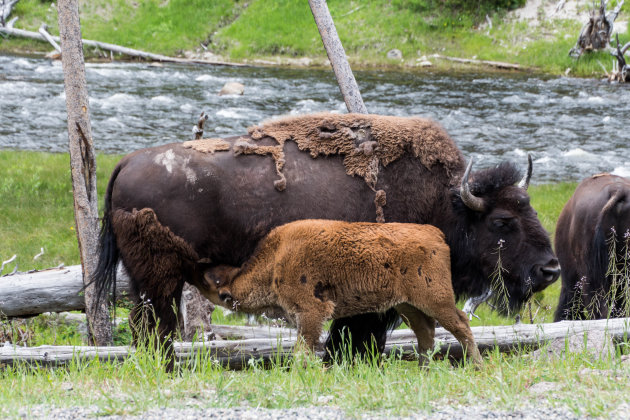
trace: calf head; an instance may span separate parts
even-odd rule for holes
[[[230,287],[239,269],[235,267],[224,265],[220,265],[207,269],[204,273],[204,287],[202,287],[201,293],[209,300],[213,303],[222,306],[231,307],[232,297]]]
[[[493,291],[493,300],[502,312],[519,309],[534,293],[544,289],[556,280],[560,273],[560,267],[551,247],[549,237],[537,217],[537,213],[531,206],[527,189],[532,171],[531,157],[528,157],[528,172],[522,179],[518,170],[512,163],[503,163],[494,168],[476,172],[473,176],[473,180],[469,181],[472,164],[471,160],[462,179],[460,188],[453,191],[453,203],[456,220],[448,235],[453,257],[453,285],[457,296],[478,296],[489,290]]]

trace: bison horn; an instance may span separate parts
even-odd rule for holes
[[[528,188],[532,173],[532,161],[531,154],[528,153],[528,167],[526,175],[523,178],[519,183],[518,186],[523,189],[527,190]]]
[[[474,196],[470,191],[468,180],[471,169],[473,163],[473,159],[471,158],[463,176],[461,184],[460,192],[461,198],[463,202],[466,206],[472,210],[480,212],[484,211],[485,207],[484,199]]]

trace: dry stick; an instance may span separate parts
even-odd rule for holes
[[[57,42],[55,41],[47,30],[48,27],[44,22],[40,27],[38,31],[53,47],[56,50],[60,53],[61,53],[61,48]]]
[[[331,63],[347,108],[349,112],[355,113],[368,114],[367,109],[361,97],[358,86],[348,62],[346,55],[337,33],[336,29],[325,0],[309,0],[309,4],[320,34],[329,59]]]
[[[92,40],[82,39],[83,46],[84,45],[134,57],[138,57],[154,61],[179,63],[184,64],[195,64],[214,65],[238,67],[245,67],[248,65],[237,63],[211,61],[207,60],[187,59],[166,56],[143,51],[102,42]],[[43,41],[47,41],[41,33],[28,31],[7,26],[8,27],[0,27],[0,33]],[[50,36],[54,40],[60,43],[60,38],[56,36]]]
[[[196,125],[194,127],[193,125],[193,130],[194,139],[197,140],[201,139],[203,135],[203,130],[205,121],[207,121],[208,117],[208,116],[203,110]]]
[[[112,341],[112,330],[106,301],[102,301],[96,306],[97,296],[95,285],[90,283],[98,262],[93,256],[98,255],[98,200],[96,188],[96,180],[94,152],[89,115],[89,108],[79,16],[78,0],[59,0],[58,5],[58,16],[62,53],[62,63],[66,98],[67,118],[76,229],[82,267],[86,312],[88,320],[89,341],[97,345],[110,345]]]

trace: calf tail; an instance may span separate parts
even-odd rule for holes
[[[92,276],[91,282],[95,283],[97,302],[97,306],[101,299],[107,299],[108,291],[112,290],[114,302],[115,300],[116,276],[117,266],[119,259],[119,250],[117,246],[116,239],[112,224],[112,209],[111,198],[113,185],[117,176],[121,169],[120,165],[117,165],[113,172],[108,185],[104,199],[104,212],[101,229],[99,237],[98,263],[95,271]]]

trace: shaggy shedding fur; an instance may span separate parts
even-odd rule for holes
[[[220,138],[209,138],[205,139],[200,139],[183,142],[183,148],[190,148],[203,153],[208,153],[213,154],[217,151],[227,151],[230,149],[230,145],[224,140]]]
[[[151,315],[138,313],[150,306],[161,316],[158,332],[162,338],[174,331],[177,326],[177,316],[172,306],[180,302],[184,281],[182,273],[186,273],[198,258],[197,253],[181,238],[172,233],[170,229],[160,224],[153,210],[145,208],[139,211],[135,209],[131,212],[118,209],[113,211],[112,224],[122,260],[131,277],[137,280],[132,283],[136,298],[142,301],[130,314],[130,324],[134,332],[134,339],[139,339],[139,328],[155,329],[155,318]],[[139,319],[146,321],[148,325],[136,325]]]
[[[438,164],[443,166],[449,176],[460,168],[459,151],[443,128],[433,121],[421,118],[355,114],[339,114],[322,113],[316,114],[278,119],[248,129],[249,134],[254,141],[272,137],[279,146],[259,146],[240,141],[234,148],[235,154],[271,154],[276,163],[276,171],[281,178],[273,184],[281,191],[286,187],[286,179],[282,173],[284,162],[284,144],[287,140],[296,142],[300,150],[308,151],[313,158],[323,155],[338,154],[344,156],[343,162],[348,175],[362,177],[376,194],[375,202],[377,222],[385,222],[383,208],[386,204],[385,190],[376,190],[380,164],[384,167],[406,154],[419,158],[422,164],[429,169]]]
[[[253,256],[240,268],[221,265],[210,269],[205,274],[206,285],[201,292],[216,304],[248,312],[257,312],[270,307],[280,307],[296,324],[300,335],[309,349],[316,349],[324,321],[370,312],[384,312],[394,307],[417,335],[419,352],[423,354],[433,348],[435,320],[454,335],[475,363],[480,363],[481,359],[465,314],[456,307],[450,272],[450,251],[440,230],[430,225],[404,224],[353,223],[325,220],[302,220],[283,225],[272,230],[259,244]]]

